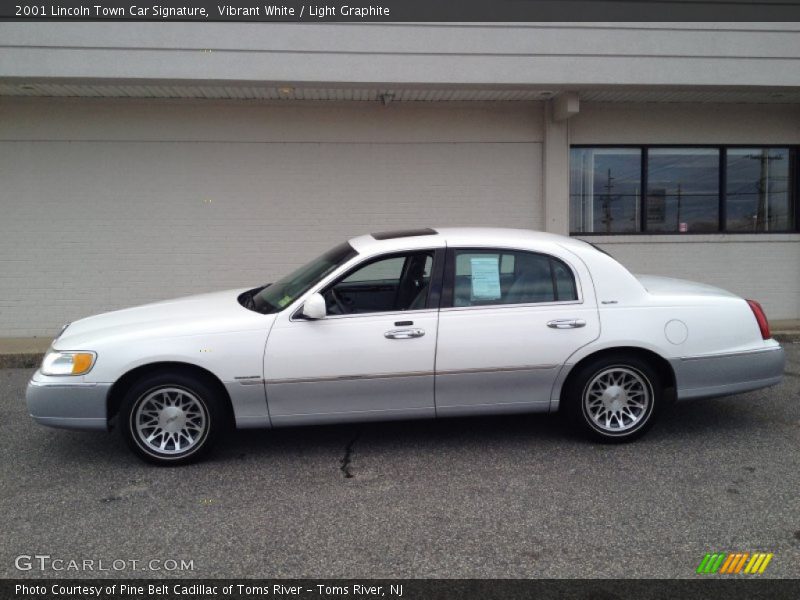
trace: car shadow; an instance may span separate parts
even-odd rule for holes
[[[327,450],[332,446],[341,449],[351,441],[367,442],[373,451],[415,449],[461,449],[465,451],[475,447],[501,447],[551,446],[554,450],[569,446],[588,447],[606,447],[610,445],[589,438],[558,414],[522,414],[515,415],[466,417],[431,420],[417,420],[279,428],[271,430],[237,430],[228,435],[215,455],[214,460],[226,462],[247,457],[267,457],[301,451],[308,453]],[[745,396],[677,403],[666,408],[653,428],[639,440],[639,444],[657,444],[678,439],[689,442],[694,438],[723,437],[747,431],[755,426],[752,404]]]

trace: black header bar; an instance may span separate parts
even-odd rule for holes
[[[669,21],[800,21],[800,0],[467,0],[278,0],[274,2],[253,0],[231,0],[227,2],[200,0],[6,0],[0,3],[0,20],[122,21],[281,22],[450,22],[643,21],[648,22]]]
[[[783,580],[739,577],[725,578],[699,576],[690,580],[497,580],[478,579],[464,580],[377,579],[277,580],[253,579],[229,580],[220,579],[200,580],[172,579],[151,580],[115,579],[54,579],[0,580],[0,596],[5,600],[167,600],[253,600],[257,599],[310,600],[465,600],[469,599],[494,600],[565,600],[570,599],[593,600],[695,600],[795,600],[800,590],[797,580]]]

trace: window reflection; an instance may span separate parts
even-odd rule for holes
[[[792,227],[789,179],[790,156],[788,148],[739,148],[727,150],[726,217],[726,229],[730,231],[753,232],[788,231]]]
[[[719,230],[719,150],[698,148],[660,148],[650,150],[648,156],[647,231],[685,233],[694,232],[715,232]]]
[[[577,232],[596,232],[607,233],[636,232],[640,230],[641,164],[641,150],[625,148],[572,148],[571,153],[571,186],[571,230]]]

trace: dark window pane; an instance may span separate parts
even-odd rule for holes
[[[343,279],[343,283],[352,283],[370,281],[385,281],[395,283],[399,281],[406,258],[404,255],[390,258],[373,262],[364,267],[358,269]]]
[[[576,284],[571,270],[560,261],[541,254],[525,252],[477,250],[473,251],[456,251],[453,305],[459,307],[534,303],[577,300]]]
[[[636,232],[640,230],[641,168],[641,150],[626,148],[572,148],[571,152],[570,165],[570,230],[575,233],[588,232],[616,233],[625,232]]]
[[[647,221],[646,230],[653,232],[715,232],[719,230],[719,151],[715,149],[689,148],[661,148],[649,150],[648,157]]]
[[[389,312],[421,309],[425,307],[429,285],[433,254],[427,251],[375,260],[357,268],[323,291],[328,314],[357,314],[377,312]]]
[[[732,148],[727,150],[726,170],[726,230],[731,231],[766,232],[773,231],[790,231],[793,225],[789,183],[790,154],[788,148]]]
[[[575,282],[572,274],[568,267],[560,261],[553,259],[551,262],[553,270],[553,274],[556,282],[557,301],[566,301],[577,300],[577,292]]]

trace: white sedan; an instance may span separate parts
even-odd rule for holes
[[[388,232],[352,238],[271,285],[193,296],[98,315],[72,322],[59,334],[27,388],[29,414],[39,423],[55,427],[107,430],[117,423],[132,449],[142,458],[160,464],[183,463],[200,457],[230,422],[243,429],[326,423],[535,412],[564,412],[595,439],[626,442],[644,433],[669,401],[734,394],[780,383],[784,365],[784,351],[770,335],[767,319],[758,303],[710,286],[662,277],[634,276],[610,256],[581,240],[525,230],[455,228]]]

